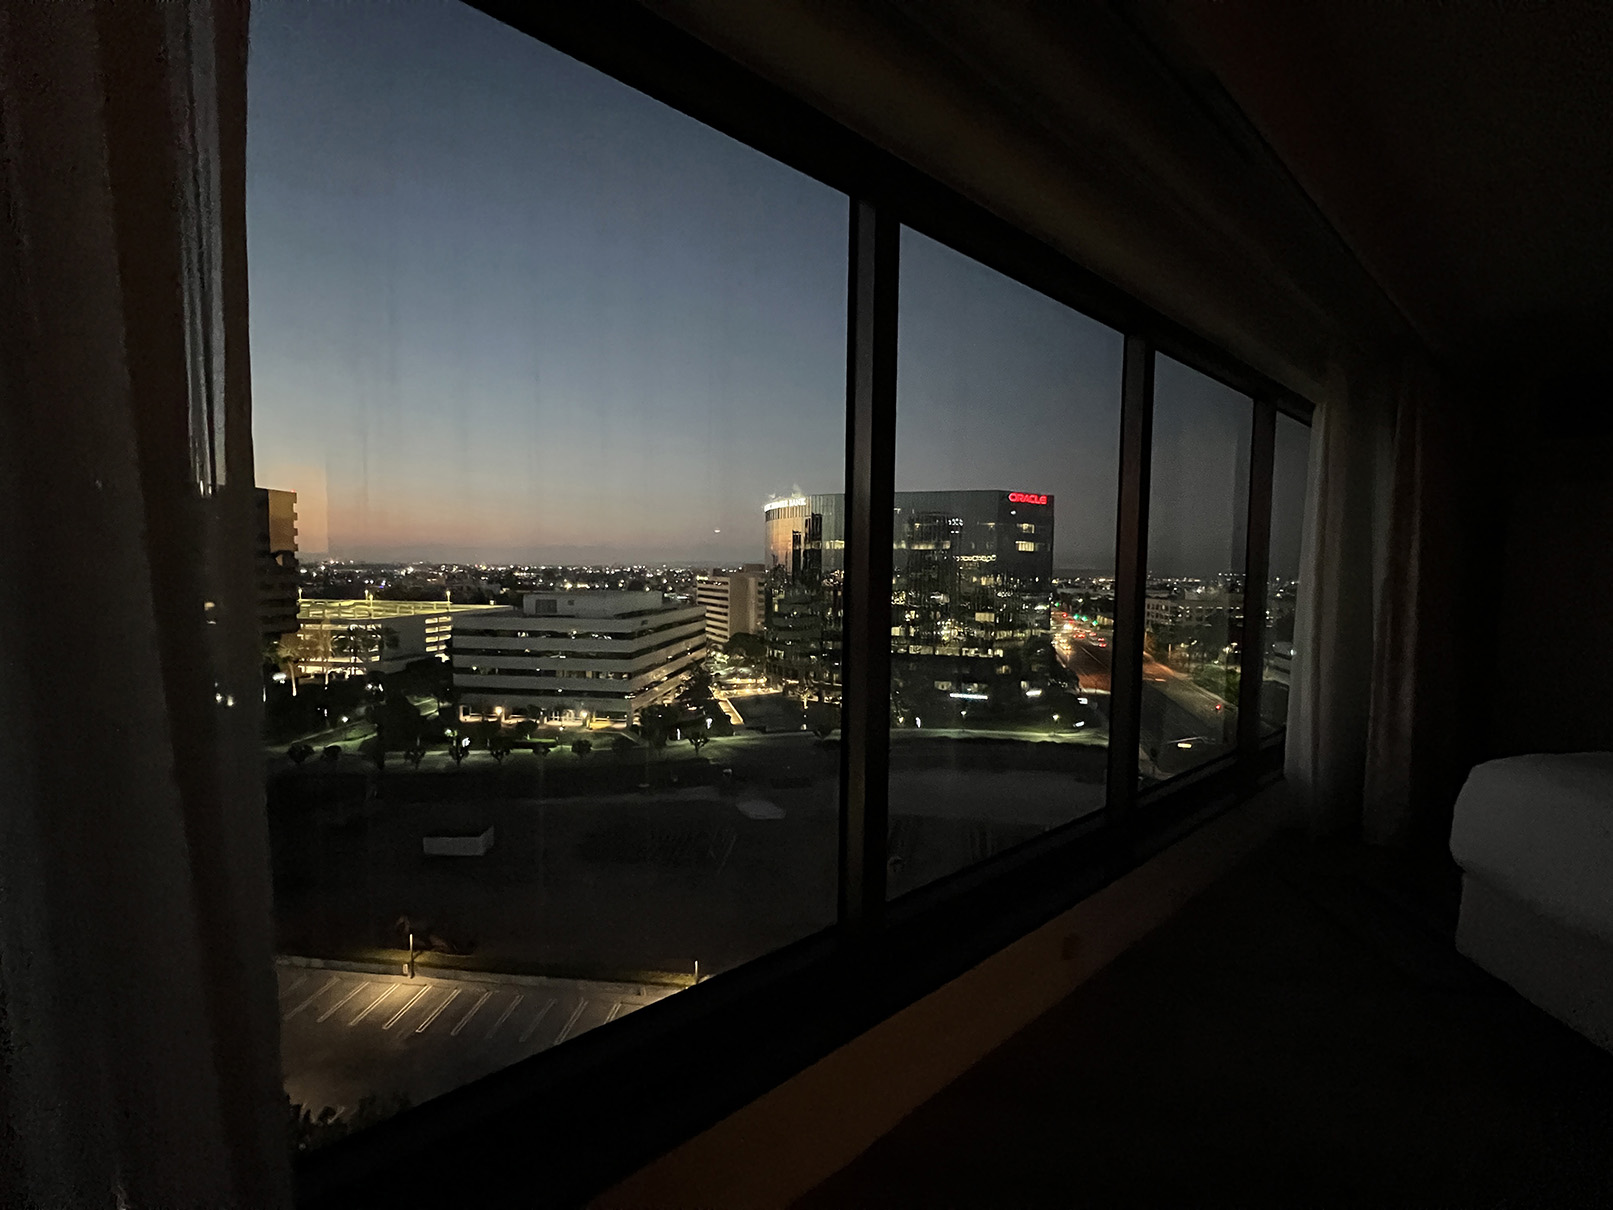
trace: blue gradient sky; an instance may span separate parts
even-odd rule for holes
[[[254,5],[249,74],[248,209],[257,482],[298,491],[303,550],[349,558],[716,563],[761,559],[761,505],[774,494],[843,488],[846,198],[459,3]],[[1120,336],[911,232],[904,238],[899,373],[899,489],[995,488],[1055,493],[1059,566],[1109,566],[1113,555]],[[1228,535],[1189,501],[1166,571],[1202,575],[1221,568]],[[1222,425],[1193,423],[1185,444],[1207,462],[1234,460],[1239,439]]]

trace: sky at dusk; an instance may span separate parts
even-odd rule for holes
[[[847,198],[466,7],[451,3],[256,4],[249,61],[248,220],[257,483],[298,491],[302,551],[346,558],[490,561],[734,563],[761,559],[763,503],[778,494],[844,490]],[[913,232],[903,232],[898,374],[898,489],[994,488],[1055,494],[1058,567],[1111,567],[1113,559],[1121,349],[1120,335]],[[1156,452],[1156,574],[1209,574],[1227,567],[1232,478],[1248,451],[1247,399],[1238,426],[1224,388],[1194,376],[1177,384],[1181,429]]]

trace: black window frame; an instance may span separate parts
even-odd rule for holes
[[[566,1205],[585,1201],[1070,907],[1280,775],[1285,731],[1260,736],[1258,702],[1267,585],[1249,589],[1269,565],[1273,430],[1278,410],[1309,425],[1312,405],[1040,241],[869,142],[630,0],[549,6],[475,0],[473,7],[848,196],[847,523],[838,924],[296,1160],[298,1202],[304,1206],[463,1197],[467,1188],[521,1190],[530,1200]],[[892,554],[885,524],[894,500],[896,325],[900,230],[904,225],[1124,334],[1111,717],[1105,808],[887,903],[885,896],[890,669],[888,610]],[[1154,369],[1161,352],[1251,397],[1253,407],[1239,733],[1235,751],[1168,782],[1139,786],[1138,743]]]

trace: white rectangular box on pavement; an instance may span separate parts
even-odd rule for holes
[[[425,836],[422,841],[424,854],[430,856],[466,856],[473,857],[485,855],[491,849],[494,839],[494,829],[491,825],[479,835],[447,835]]]

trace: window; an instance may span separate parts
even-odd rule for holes
[[[266,696],[285,1079],[292,1100],[350,1121],[369,1097],[414,1103],[589,1030],[834,923],[837,831],[840,564],[822,540],[844,486],[847,198],[463,5],[405,8],[261,6],[253,11],[249,204],[257,471],[263,484],[295,493],[302,624],[270,635]],[[697,578],[721,569],[752,578],[773,606],[723,651],[709,646]],[[326,613],[364,619],[330,656],[308,646]],[[785,525],[770,524],[763,505],[802,484],[815,494]],[[428,652],[420,617],[442,637]]]
[[[1280,412],[1275,419],[1269,583],[1260,698],[1261,731],[1267,735],[1286,725],[1294,651],[1295,624],[1298,604],[1301,551],[1306,512],[1310,427]]]
[[[1237,742],[1237,709],[1253,400],[1167,356],[1156,359],[1141,724],[1142,775],[1144,782],[1164,780],[1232,752]]]
[[[1112,625],[1121,335],[915,231],[901,235],[892,649],[889,894],[898,895],[1104,806],[1109,654],[1102,641]]]
[[[1192,806],[1196,778],[1170,779],[1235,755],[1252,449],[1252,398],[1183,363],[1157,356],[1150,450],[1127,444],[1127,493],[1151,470],[1148,532],[1117,538],[1123,350],[1132,369],[1162,323],[979,211],[951,220],[951,200],[893,170],[877,204],[815,159],[809,166],[859,202],[468,9],[263,8],[254,14],[249,199],[259,480],[297,495],[269,492],[268,524],[297,524],[296,551],[274,541],[282,606],[302,624],[267,634],[266,697],[287,1088],[301,1104],[342,1106],[341,1125],[438,1092],[591,1031],[601,1047],[703,1003],[673,994],[697,973],[743,981],[843,944],[834,922],[904,930],[934,905],[985,904],[975,923],[1004,929],[1031,894],[1013,879],[1035,861],[1048,894],[1069,895],[1106,807],[1129,807],[1141,782]],[[1283,625],[1291,626],[1307,430],[1278,418],[1269,558],[1271,579],[1258,699],[1268,733],[1284,713]],[[863,389],[846,313],[894,243],[898,302],[866,338],[894,383]],[[891,502],[890,571],[854,572],[848,501],[869,500],[880,473]],[[866,1005],[826,961],[828,1010],[799,1031],[821,1041]],[[968,956],[944,937],[915,958],[902,931],[891,959],[931,976]],[[814,1012],[806,995],[742,1001],[750,1014]],[[871,412],[895,426],[894,456],[856,427]],[[878,465],[847,491],[848,437]],[[709,1048],[674,1030],[657,1045],[706,1058]],[[859,593],[877,607],[849,637],[843,623]],[[865,263],[861,217],[890,238]],[[1244,383],[1236,367],[1201,347],[1193,360]],[[552,1073],[586,1045],[526,1067]],[[307,964],[335,957],[359,968],[338,973]],[[1124,336],[1073,302],[1136,328]],[[1260,768],[1246,748],[1231,773]]]

